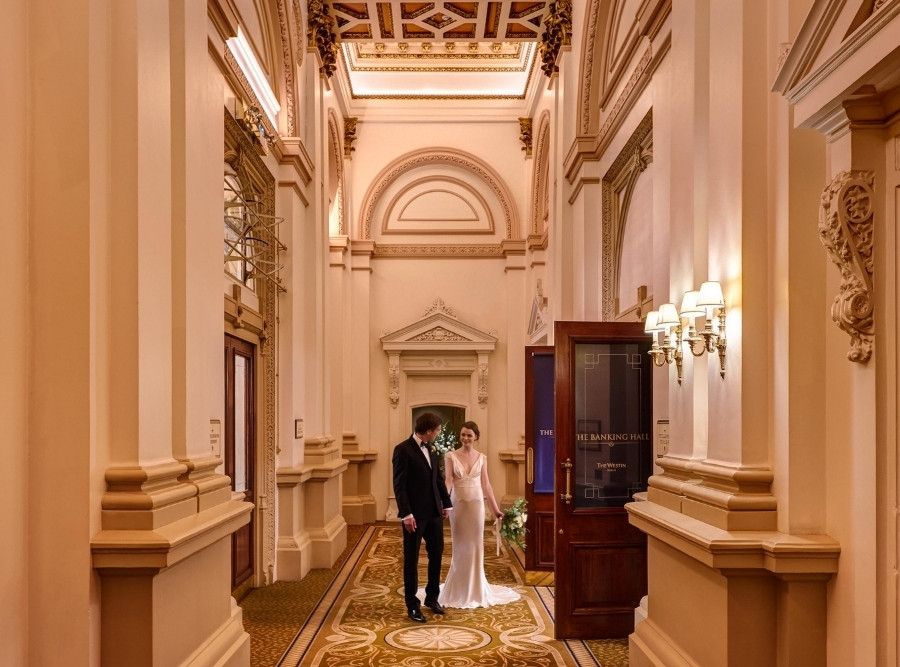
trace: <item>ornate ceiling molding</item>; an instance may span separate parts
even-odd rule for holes
[[[873,249],[874,223],[874,171],[843,171],[836,176],[823,192],[820,203],[818,231],[821,242],[841,273],[841,288],[832,305],[831,314],[833,321],[851,337],[851,346],[847,356],[850,361],[865,363],[871,358],[874,344],[874,303],[872,295],[874,267]]]
[[[359,236],[364,239],[371,239],[372,218],[378,205],[386,191],[399,177],[413,169],[427,166],[440,165],[454,166],[474,174],[487,185],[494,194],[503,210],[506,227],[506,239],[512,239],[518,235],[518,219],[513,197],[503,180],[491,167],[474,155],[450,148],[433,148],[412,152],[398,158],[383,169],[373,181],[363,201],[359,226]]]
[[[415,40],[463,42],[474,41],[512,41],[537,39],[548,8],[547,0],[436,0],[429,2],[417,2],[366,0],[359,2],[327,1],[336,20],[338,34],[340,41],[371,40],[379,42]]]

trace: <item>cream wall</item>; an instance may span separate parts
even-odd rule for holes
[[[369,335],[365,352],[358,347],[364,342],[355,336],[347,360],[368,356],[368,415],[353,410],[353,430],[360,435],[360,447],[378,452],[372,475],[378,517],[384,518],[391,489],[391,455],[394,444],[389,437],[391,410],[408,410],[408,406],[391,407],[388,401],[388,359],[378,339],[385,334],[418,320],[437,297],[443,299],[463,322],[495,335],[500,341],[489,357],[488,404],[489,424],[481,424],[494,488],[500,496],[507,483],[498,451],[518,448],[524,417],[521,406],[522,366],[509,364],[520,360],[531,295],[524,292],[524,271],[507,269],[509,263],[504,257],[479,259],[410,258],[392,259],[375,256],[369,261],[372,270],[366,287],[355,289],[351,316],[355,326],[368,311]],[[349,214],[354,236],[358,239],[361,210],[369,187],[392,160],[416,150],[446,148],[462,151],[482,160],[499,175],[511,195],[514,212],[513,236],[521,239],[530,226],[530,177],[522,178],[532,163],[523,159],[518,124],[514,118],[498,121],[480,120],[474,115],[454,121],[434,122],[361,118],[358,128],[359,139],[351,162],[350,187],[353,202]],[[384,236],[381,240],[391,243],[498,243],[506,236],[503,217],[494,217],[495,234],[478,237],[467,235],[414,235]],[[355,386],[366,373],[351,366],[350,380]],[[379,239],[380,219],[372,221],[373,237]],[[480,406],[469,405],[469,415],[476,414]],[[511,333],[516,341],[512,350],[508,343]],[[359,396],[359,387],[353,387],[354,396]]]
[[[0,195],[7,206],[2,232],[7,240],[8,303],[5,326],[0,334],[0,343],[9,353],[0,378],[0,450],[6,463],[7,506],[0,520],[0,540],[5,546],[0,557],[0,598],[7,600],[7,609],[0,627],[0,633],[5,639],[0,646],[0,664],[23,664],[27,662],[28,650],[28,417],[27,393],[28,389],[29,343],[27,286],[28,282],[28,152],[27,139],[30,135],[26,101],[30,93],[26,69],[16,65],[29,60],[27,39],[28,12],[26,2],[16,2],[10,6],[0,28],[0,62],[4,63],[0,83],[0,93],[5,99],[18,101],[10,106],[8,136],[0,148]]]
[[[376,498],[379,519],[384,517],[388,495],[393,496],[391,484],[391,458],[395,442],[388,436],[392,410],[401,411],[400,420],[405,426],[410,423],[411,411],[402,401],[395,409],[388,401],[388,358],[378,341],[384,333],[398,329],[421,318],[434,299],[439,298],[455,310],[458,319],[485,332],[494,332],[499,341],[489,360],[487,423],[479,423],[482,434],[478,447],[487,454],[492,485],[498,493],[505,487],[504,469],[498,457],[499,450],[515,448],[520,434],[509,431],[507,424],[507,392],[521,393],[521,386],[508,383],[507,344],[509,325],[506,320],[506,279],[503,259],[463,260],[424,258],[396,260],[373,260],[371,302],[370,347],[363,353],[370,355],[371,372],[370,393],[370,448],[379,452],[373,474],[373,492]],[[480,411],[478,403],[468,406],[467,415],[470,419]]]

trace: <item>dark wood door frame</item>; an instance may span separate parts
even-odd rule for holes
[[[236,436],[234,422],[236,410],[243,409],[246,435],[244,446],[244,459],[246,486],[243,500],[256,503],[256,397],[256,346],[249,342],[225,333],[225,424],[224,454],[225,472],[232,480],[232,490],[235,490],[235,458]],[[241,597],[252,584],[256,555],[255,522],[251,512],[251,521],[232,534],[232,589]],[[235,356],[240,356],[246,360],[246,400],[243,406],[235,405]]]
[[[536,441],[535,408],[535,400],[545,400],[546,396],[536,397],[535,374],[536,357],[548,357],[552,359],[554,355],[554,346],[525,346],[525,419],[526,479],[526,498],[528,505],[528,518],[526,524],[526,537],[525,564],[528,571],[553,571],[555,530],[554,523],[554,494],[552,490],[548,493],[539,493],[534,490],[537,445]]]
[[[557,531],[555,557],[555,638],[614,638],[627,636],[633,630],[634,610],[647,590],[646,535],[629,524],[625,508],[616,505],[638,488],[622,493],[618,481],[609,500],[598,501],[577,498],[576,479],[578,459],[576,455],[575,352],[580,344],[627,344],[635,347],[634,365],[628,360],[623,368],[609,361],[609,370],[623,387],[629,383],[618,374],[639,368],[640,408],[626,414],[629,422],[638,414],[641,434],[636,444],[615,446],[636,447],[634,469],[644,491],[652,466],[652,448],[649,442],[652,420],[652,367],[647,352],[650,342],[639,323],[611,322],[555,322],[555,396],[556,472],[555,515]],[[631,411],[633,403],[614,405],[615,388],[606,395],[606,415],[615,415],[617,424],[624,419],[622,410]],[[604,428],[598,425],[598,434],[614,427],[612,421]],[[572,484],[567,488],[566,470],[572,475]],[[615,456],[631,456],[620,449]],[[587,456],[588,448],[583,448],[582,457]],[[604,456],[613,457],[611,448]],[[566,493],[573,496],[566,502]]]

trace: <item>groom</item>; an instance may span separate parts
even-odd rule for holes
[[[441,419],[435,413],[425,412],[417,418],[413,435],[396,446],[393,453],[393,482],[394,492],[403,527],[404,593],[409,618],[418,622],[426,622],[417,597],[418,581],[418,559],[421,542],[424,537],[428,559],[428,574],[425,592],[425,605],[438,615],[445,611],[438,601],[440,572],[443,549],[443,518],[447,517],[452,505],[443,477],[440,473],[438,459],[429,446],[441,431]]]

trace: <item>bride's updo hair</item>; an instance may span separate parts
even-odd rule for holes
[[[468,429],[474,432],[476,440],[480,439],[480,431],[478,425],[473,421],[467,421],[461,425],[461,429],[464,428]]]

